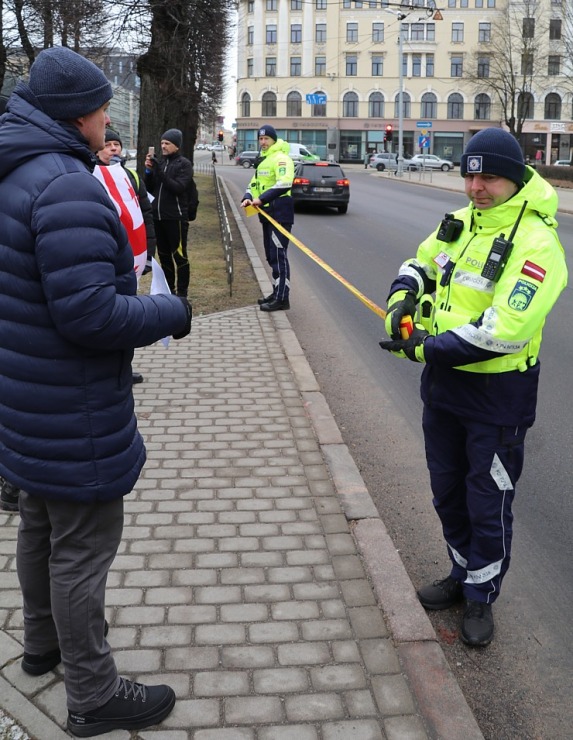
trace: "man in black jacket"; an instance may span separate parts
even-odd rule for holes
[[[177,129],[169,129],[161,136],[161,146],[162,156],[158,161],[153,154],[148,154],[145,161],[145,182],[147,189],[154,197],[152,204],[159,259],[171,292],[183,297],[187,297],[190,277],[190,268],[187,252],[189,191],[193,177],[193,168],[191,162],[180,154],[180,148],[182,144],[182,132]]]

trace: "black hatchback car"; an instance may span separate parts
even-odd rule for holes
[[[295,171],[291,193],[296,207],[302,204],[312,204],[337,208],[339,213],[343,214],[347,213],[350,194],[349,189],[349,182],[339,164],[323,161],[315,161],[313,162],[301,162],[296,164]]]

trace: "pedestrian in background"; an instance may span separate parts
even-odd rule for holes
[[[0,125],[0,252],[0,450],[0,475],[20,487],[20,522],[17,547],[17,570],[23,596],[24,648],[22,667],[29,674],[41,676],[63,662],[68,711],[67,728],[73,735],[88,737],[119,729],[139,729],[156,724],[170,713],[176,698],[167,685],[146,686],[119,676],[105,633],[105,590],[108,573],[122,539],[124,498],[134,488],[145,460],[145,449],[134,412],[131,363],[135,347],[150,345],[165,336],[184,337],[191,329],[191,308],[187,302],[170,295],[137,296],[132,250],[113,203],[94,175],[95,152],[103,148],[112,88],[100,68],[69,49],[56,47],[41,51],[31,68],[28,82],[17,84]]]
[[[497,599],[510,562],[512,535],[512,505],[523,464],[525,435],[535,418],[540,367],[539,354],[545,320],[567,282],[565,256],[556,231],[557,194],[553,188],[525,163],[520,146],[513,136],[500,128],[488,128],[473,136],[462,155],[460,168],[470,205],[446,216],[439,227],[419,247],[416,258],[405,261],[390,289],[386,327],[393,340],[380,342],[384,349],[425,365],[422,373],[423,427],[434,505],[441,522],[451,564],[450,575],[418,590],[419,601],[429,610],[447,609],[465,598],[460,637],[470,646],[486,646],[494,636],[492,605]],[[400,323],[414,316],[418,302],[435,293],[435,306],[432,320],[414,326],[409,338],[400,338]]]
[[[242,208],[253,205],[263,209],[267,213],[287,231],[291,231],[294,220],[294,205],[291,193],[291,189],[294,176],[294,163],[289,155],[290,145],[278,137],[275,128],[266,123],[259,131],[258,136],[260,154],[255,163],[255,172],[244,195],[241,204]],[[264,215],[259,214],[259,219],[262,225],[264,246],[266,259],[272,271],[273,293],[258,301],[261,311],[269,312],[290,309],[290,268],[287,251],[290,239],[272,225]]]
[[[159,260],[171,292],[181,297],[187,297],[190,279],[190,268],[187,249],[190,191],[193,179],[193,169],[191,161],[181,155],[182,134],[180,130],[172,128],[161,135],[161,145],[162,157],[156,160],[155,155],[147,154],[145,162],[145,182],[147,189],[154,197],[152,204]]]

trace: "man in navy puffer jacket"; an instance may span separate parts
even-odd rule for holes
[[[96,65],[64,47],[43,50],[31,67],[29,82],[18,84],[0,121],[0,454],[0,474],[21,489],[17,565],[24,603],[24,671],[38,676],[64,662],[69,731],[84,738],[118,728],[135,729],[158,723],[171,711],[176,697],[168,686],[147,687],[119,677],[105,637],[105,583],[121,539],[123,522],[123,497],[133,489],[145,461],[145,447],[134,416],[131,363],[134,350],[170,335],[182,339],[191,329],[191,308],[187,301],[171,295],[137,296],[133,253],[114,206],[101,183],[92,175],[96,151],[103,147],[112,87]]]

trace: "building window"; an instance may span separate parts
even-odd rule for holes
[[[252,46],[254,42],[254,26],[249,26],[247,29],[247,45]]]
[[[460,0],[460,8],[468,8],[468,0]]]
[[[487,0],[487,7],[490,8],[495,8],[496,6],[496,0]]]
[[[276,95],[271,92],[265,92],[262,97],[262,117],[276,117],[277,105]]]
[[[463,77],[463,57],[459,56],[451,56],[451,72],[450,77]]]
[[[254,0],[248,0],[247,3],[247,12],[249,13],[253,13],[254,11]]]
[[[380,43],[384,41],[384,23],[380,22],[374,22],[372,25],[372,43]]]
[[[420,41],[424,40],[424,23],[412,23],[410,27],[410,39],[416,41]]]
[[[349,43],[354,43],[358,42],[358,23],[352,22],[348,22],[346,28],[346,41]]]
[[[533,53],[523,53],[521,59],[521,74],[529,76],[533,75]]]
[[[560,56],[556,55],[550,55],[548,58],[548,75],[552,76],[560,74]]]
[[[343,100],[343,117],[358,117],[358,95],[354,92],[349,92],[344,95]]]
[[[345,67],[347,76],[357,76],[357,54],[346,54],[346,63]]]
[[[448,7],[451,8],[455,8],[456,6],[456,0],[448,0]]]
[[[369,96],[368,111],[368,117],[373,118],[384,118],[384,95],[380,92],[374,92]]]
[[[411,99],[409,93],[402,91],[402,114],[403,118],[411,118]],[[398,93],[395,97],[395,109],[394,118],[398,119],[400,116],[400,109],[399,102],[400,94]]]
[[[431,119],[437,117],[437,99],[435,94],[427,92],[422,95],[420,111],[421,117],[423,119]]]
[[[292,77],[297,76],[301,76],[301,56],[293,56],[290,60],[290,74]]]
[[[447,119],[453,119],[460,120],[464,118],[464,103],[462,95],[458,93],[453,93],[448,97],[447,106]]]
[[[250,110],[251,98],[248,93],[244,93],[241,97],[241,117],[250,117]]]
[[[326,117],[326,103],[322,103],[320,104],[312,104],[311,109],[311,117]],[[324,91],[317,91],[316,94],[319,95],[325,95]]]
[[[372,73],[371,71],[372,76],[383,76],[383,57],[379,55],[374,55],[376,56],[372,56]]]
[[[302,10],[302,0],[291,0],[290,5],[291,10]]]
[[[475,0],[475,8],[483,8],[483,0]]]
[[[545,99],[545,106],[544,116],[545,120],[561,120],[561,108],[562,104],[561,97],[556,93],[549,93]]]
[[[528,119],[533,119],[534,115],[534,99],[532,94],[528,92],[524,93],[520,93],[518,97],[517,105],[518,117],[523,120]]]
[[[248,58],[247,61],[247,77],[251,78],[254,74],[254,65],[253,58]]]
[[[266,0],[266,10],[269,11],[276,11],[277,9],[277,4],[278,0]]]
[[[277,44],[277,27],[274,23],[273,25],[266,25],[266,44]]]
[[[286,115],[289,117],[298,117],[302,116],[302,97],[299,92],[293,91],[288,94],[287,97]]]
[[[317,10],[326,10],[327,8],[327,0],[316,0],[316,2],[315,6]]]
[[[525,17],[522,22],[522,35],[524,39],[533,39],[535,31],[535,18]]]
[[[421,77],[422,73],[422,54],[412,54],[412,76],[417,77]]]
[[[316,43],[326,43],[326,23],[317,23],[315,29],[315,39]]]
[[[490,60],[489,56],[484,56],[482,57],[478,57],[477,64],[477,76],[480,78],[489,78],[490,74]]]
[[[426,56],[426,77],[434,77],[434,54],[429,52]]]
[[[561,29],[562,27],[562,23],[561,19],[550,19],[549,32],[549,38],[552,40],[560,40],[562,35]]]
[[[475,107],[475,111],[474,116],[476,120],[489,120],[491,115],[491,101],[490,97],[486,94],[482,93],[477,95],[474,102]]]
[[[292,24],[291,27],[290,39],[291,43],[302,43],[302,24]]]
[[[426,34],[426,41],[435,41],[435,23],[427,23],[425,28]]]
[[[276,77],[276,57],[267,57],[266,60],[265,73],[267,77]]]
[[[480,22],[478,30],[478,41],[481,43],[489,43],[491,40],[491,23],[487,22]]]
[[[460,43],[464,41],[464,24],[460,22],[452,22],[452,30],[451,41],[454,43]]]
[[[326,56],[315,56],[315,76],[326,76]]]

